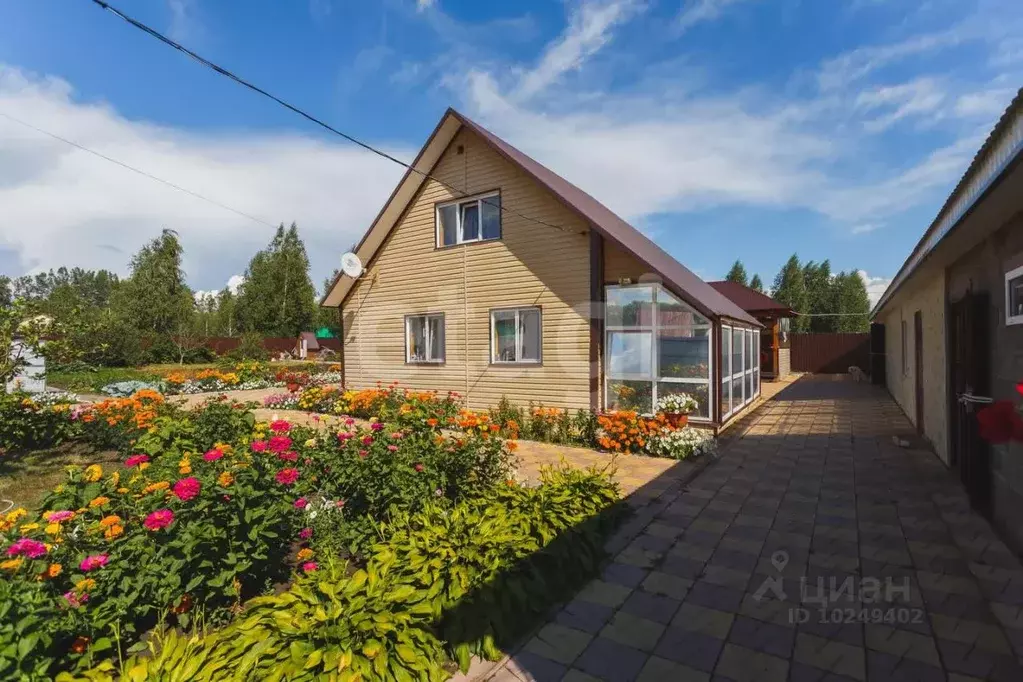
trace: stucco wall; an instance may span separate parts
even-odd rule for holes
[[[909,280],[906,285],[886,307],[879,320],[885,324],[886,382],[889,391],[913,424],[917,426],[916,383],[916,340],[914,334],[914,314],[919,310],[922,314],[923,344],[923,434],[930,441],[939,457],[948,465],[950,461],[948,445],[948,423],[945,333],[945,289],[943,273],[931,275],[919,275],[920,281]],[[902,337],[904,320],[906,337],[904,365]]]

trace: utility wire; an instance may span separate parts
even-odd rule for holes
[[[0,116],[13,122],[55,139],[145,177],[163,184],[177,190],[253,221],[272,228],[278,227],[268,222],[176,184],[84,146],[78,143],[33,125],[0,110]]]
[[[272,100],[278,104],[332,133],[374,154],[399,165],[423,177],[434,181],[462,197],[470,196],[469,192],[457,188],[403,161],[392,155],[337,129],[320,119],[245,79],[212,62],[145,24],[124,13],[103,0],[92,0],[96,5],[120,18],[129,24],[188,56],[202,65],[259,94]],[[535,223],[574,234],[584,234],[575,230],[528,216],[499,204],[481,198],[481,202]]]

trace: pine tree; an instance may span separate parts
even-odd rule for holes
[[[282,223],[267,248],[258,252],[251,260],[237,298],[238,329],[242,331],[257,332],[270,336],[293,336],[312,327],[315,316],[315,290],[309,276],[309,262],[304,245],[299,236],[296,223],[286,230]]]
[[[764,293],[763,284],[759,274],[754,274],[750,282],[749,287],[757,292]]]
[[[800,265],[797,255],[793,254],[777,275],[774,282],[772,295],[774,299],[799,313],[807,313],[807,300],[803,269]],[[797,332],[808,331],[810,318],[798,317],[792,322],[792,331]]]
[[[725,279],[732,282],[738,283],[744,286],[747,286],[747,275],[744,267],[741,261],[737,259],[733,264]]]

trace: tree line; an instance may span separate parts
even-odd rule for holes
[[[198,361],[209,355],[201,340],[208,337],[247,336],[251,346],[264,336],[289,337],[324,327],[338,334],[340,325],[337,310],[318,307],[316,290],[310,278],[308,255],[295,223],[286,229],[282,223],[267,246],[252,257],[236,293],[225,287],[215,294],[199,295],[188,287],[181,263],[184,250],[176,232],[166,229],[132,256],[126,279],[110,271],[63,267],[43,273],[15,278],[0,276],[0,307],[21,306],[33,314],[51,318],[54,331],[47,355],[61,365],[79,361],[93,365],[118,366],[139,364],[143,362]],[[333,276],[323,282],[324,291],[333,280]]]
[[[791,323],[791,331],[799,333],[859,332],[869,331],[870,302],[864,281],[856,270],[844,271],[832,274],[829,260],[800,262],[797,254],[793,254],[775,277],[771,291],[766,293],[758,273],[747,283],[747,273],[741,261],[736,260],[727,275],[725,280],[736,282],[768,295],[800,314]]]

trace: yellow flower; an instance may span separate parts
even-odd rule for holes
[[[65,489],[65,488],[64,484],[60,484],[54,488],[54,492],[58,494],[64,493]]]
[[[51,535],[58,535],[61,531],[61,525],[58,523],[51,523],[46,526],[45,530],[46,534]]]
[[[142,471],[146,469],[150,466],[149,462],[142,462],[137,467],[139,471]]]
[[[118,488],[117,491],[120,494],[124,494],[129,492],[128,488],[121,487],[123,488]]]
[[[8,560],[0,562],[0,570],[10,571],[12,572],[18,569],[22,565],[23,559],[20,557]]]
[[[121,523],[121,518],[116,515],[108,515],[102,519],[99,523],[100,527],[107,528]]]
[[[317,442],[315,438],[309,438],[304,444],[306,447],[313,448],[317,446]]]
[[[97,464],[92,464],[86,468],[83,475],[83,479],[88,482],[97,482],[102,478],[103,472],[102,467]]]
[[[29,523],[27,524],[23,524],[20,529],[22,533],[27,533],[34,530],[36,530],[41,526],[37,523]]]
[[[43,578],[51,579],[56,577],[61,574],[62,570],[61,564],[55,564],[50,564],[46,570],[42,574]]]
[[[180,466],[178,467],[189,466],[190,464],[190,458],[188,454],[185,454],[179,461],[178,465]]]
[[[108,528],[104,531],[104,536],[108,541],[116,538],[123,534],[124,530],[121,525],[113,525]]]
[[[120,480],[120,472],[115,471],[115,472],[111,474],[110,478],[112,485],[117,486]]]
[[[154,492],[168,489],[170,484],[166,481],[162,481],[154,483],[147,486],[143,489],[143,495],[148,494]]]
[[[219,475],[217,480],[219,485],[223,487],[230,486],[234,481],[234,477],[230,472],[224,471]]]
[[[110,502],[110,498],[103,496],[99,496],[90,501],[89,506],[90,508],[94,508],[102,506]]]
[[[96,587],[96,581],[90,578],[86,578],[77,582],[75,585],[76,590],[80,592],[86,592]]]
[[[180,466],[179,469],[179,474],[185,475],[188,474],[192,473],[192,469],[190,465],[186,464],[187,465]]]
[[[4,520],[10,523],[14,523],[14,522],[27,515],[26,509],[18,507],[6,513],[4,517]]]
[[[314,551],[309,548],[303,548],[298,552],[297,557],[298,561],[306,561],[314,556]]]

